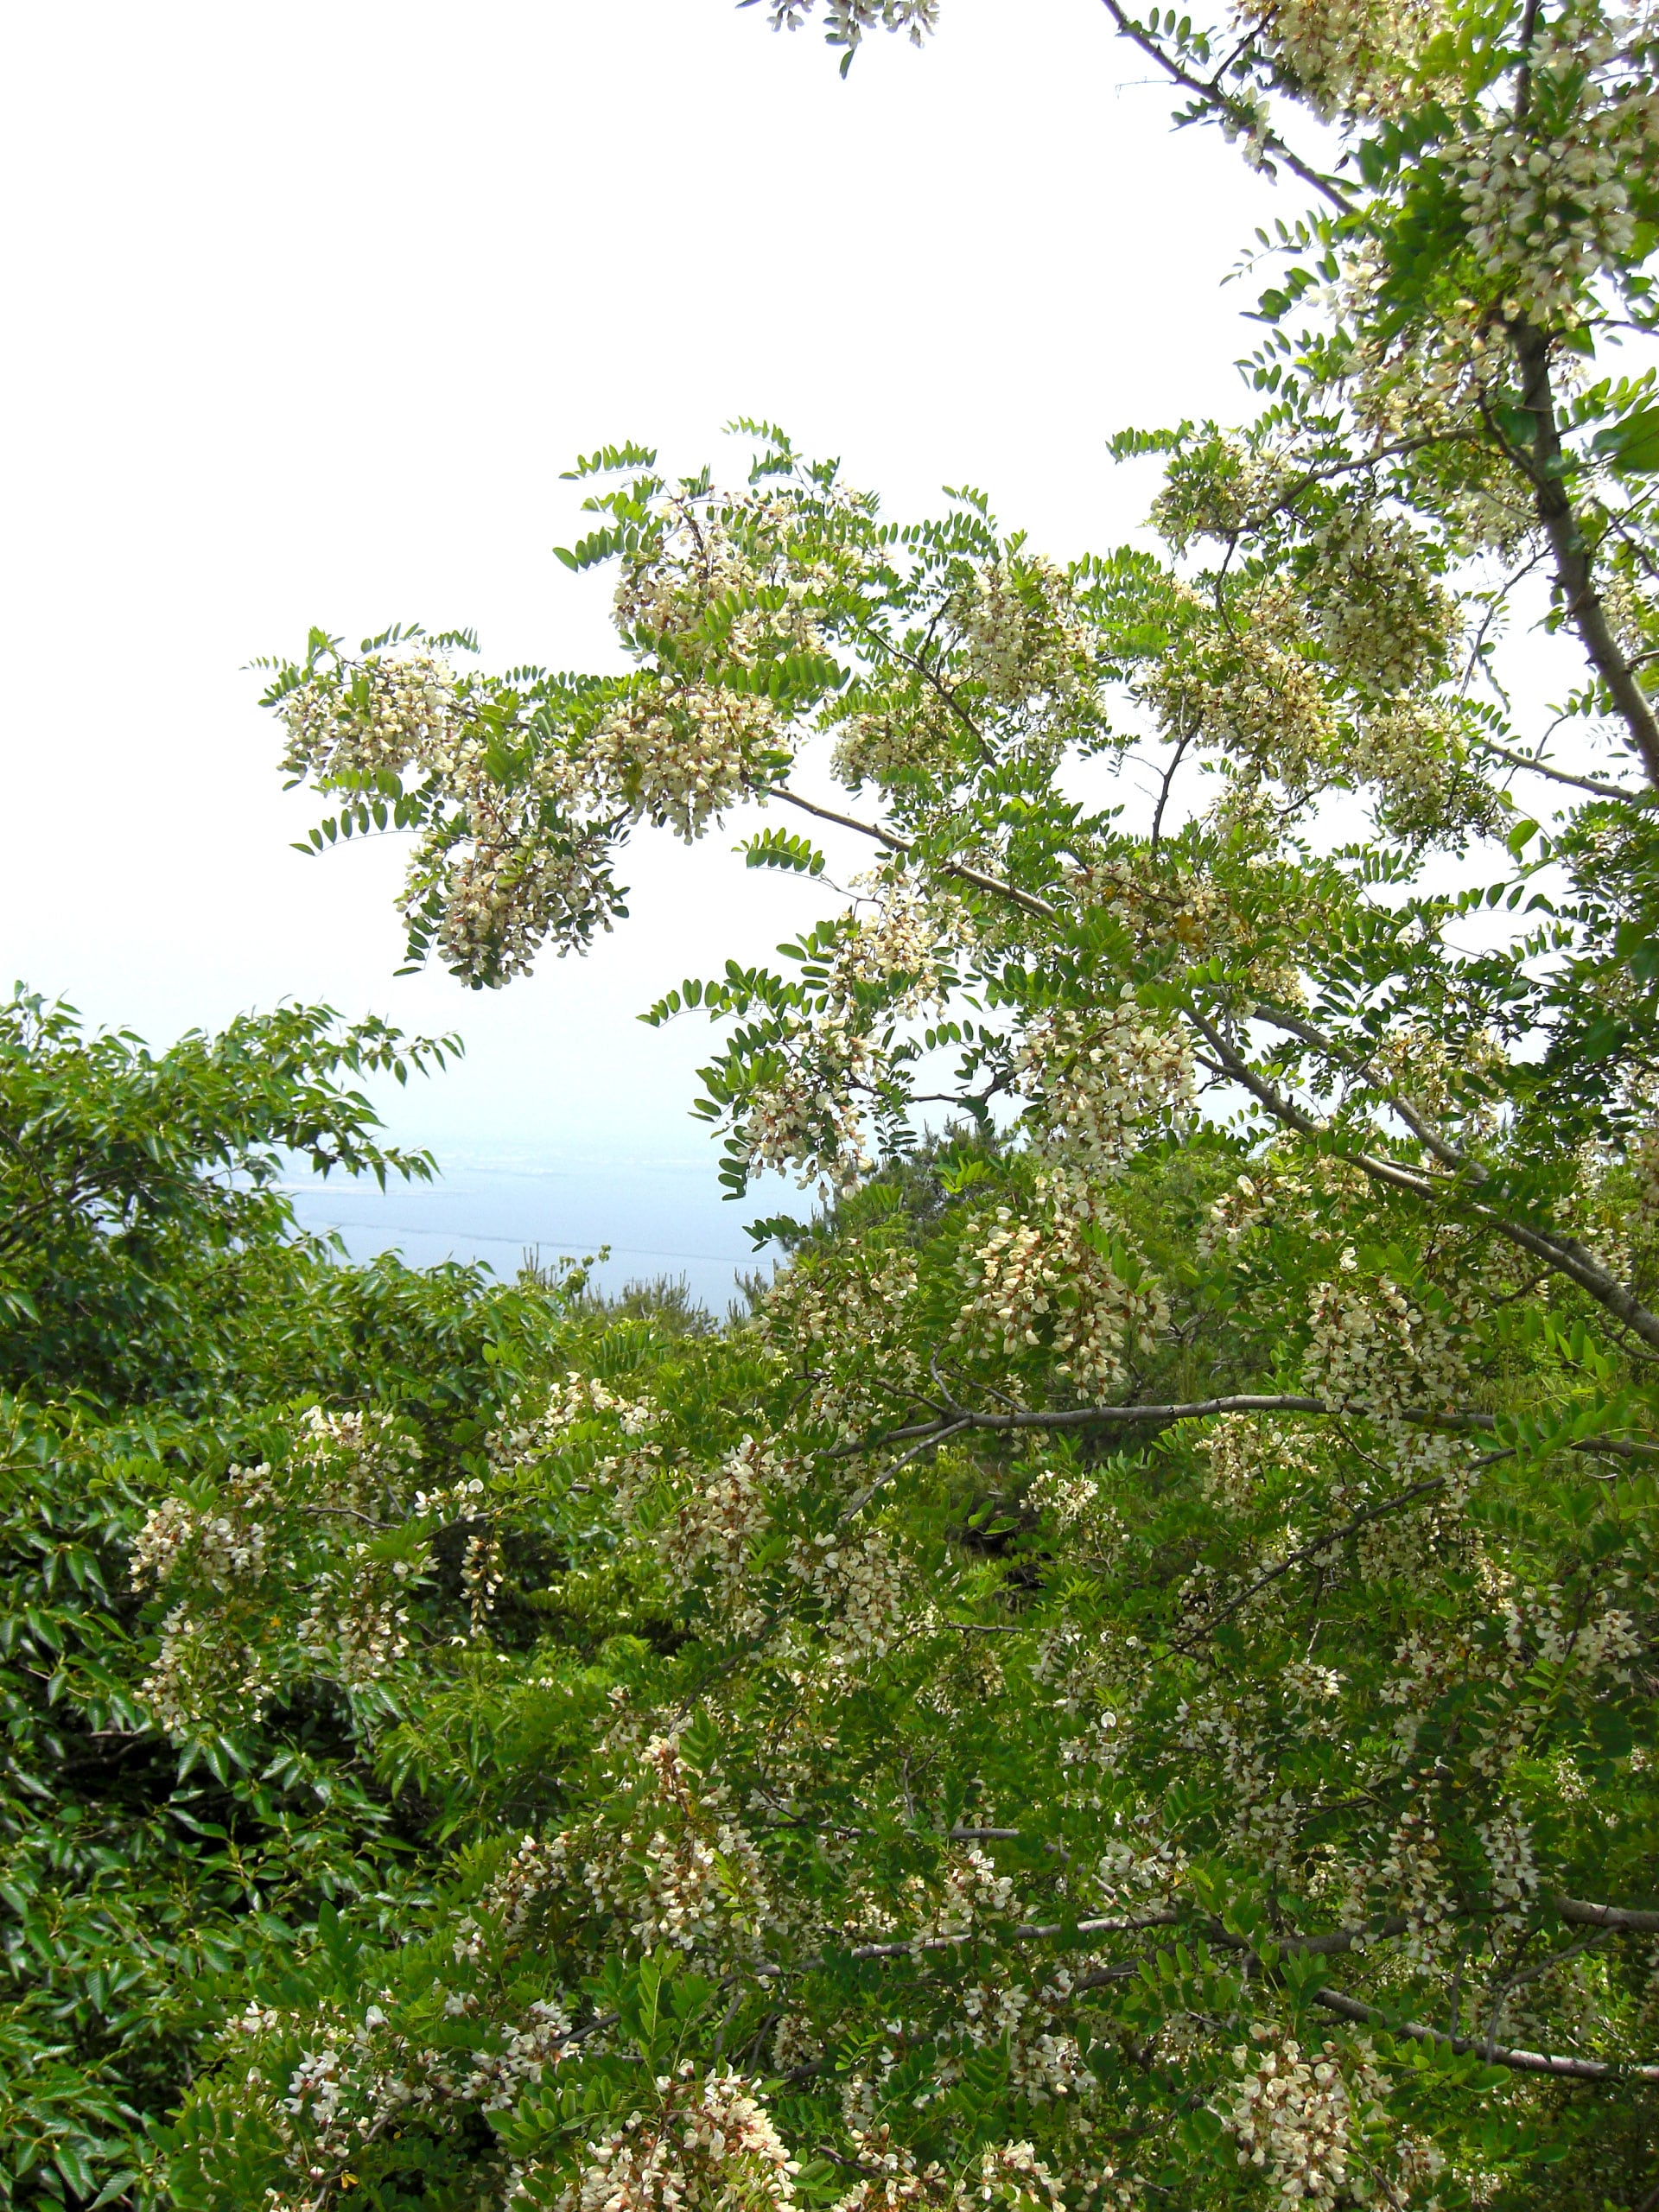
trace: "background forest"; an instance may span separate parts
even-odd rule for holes
[[[1054,562],[967,487],[917,520],[751,421],[731,480],[617,443],[575,461],[589,522],[563,563],[611,576],[619,660],[610,673],[490,672],[465,631],[310,638],[263,669],[285,774],[319,802],[313,848],[401,834],[408,957],[493,990],[626,925],[629,844],[651,825],[697,845],[744,809],[743,862],[823,893],[823,913],[764,963],[681,980],[645,1018],[715,1025],[699,1100],[733,1197],[782,1172],[806,1195],[752,1231],[784,1262],[721,1324],[665,1292],[603,1299],[584,1269],[353,1267],[294,1221],[289,1168],[424,1178],[433,1163],[387,1141],[365,1086],[440,1068],[454,1046],[297,1005],[155,1052],[20,989],[0,1014],[0,1421],[5,1574],[0,2156],[12,2202],[162,2207],[558,2207],[558,2212],[1046,2212],[1279,2205],[1637,2209],[1659,2205],[1659,1821],[1654,1727],[1659,1268],[1659,748],[1651,257],[1659,239],[1659,22],[1603,6],[1281,0],[1210,23],[1105,4],[1128,50],[1304,211],[1251,243],[1253,421],[1119,429],[1113,452],[1159,472],[1148,524],[1128,546]],[[936,0],[768,0],[753,29],[823,30],[844,69],[883,33],[949,36]]]

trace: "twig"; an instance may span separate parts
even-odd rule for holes
[[[915,841],[814,802],[783,785],[756,785],[757,794],[780,799],[817,818],[861,834],[898,855],[907,855],[916,851]],[[1035,894],[1026,893],[1003,880],[963,862],[929,857],[928,865],[997,895],[1007,898],[1033,915],[1050,920],[1057,917],[1058,909]]]

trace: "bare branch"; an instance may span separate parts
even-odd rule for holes
[[[915,851],[915,842],[880,826],[868,823],[816,803],[782,785],[756,786],[759,794],[785,801],[817,818],[861,834],[898,855],[908,855]],[[957,877],[994,894],[1009,899],[1033,915],[1048,919],[1056,918],[1058,909],[1039,896],[1024,892],[997,877],[962,862],[930,857],[927,864],[941,872]]]
[[[1659,2064],[1598,2060],[1554,2055],[1488,2044],[1484,2038],[1455,2036],[1416,2022],[1393,2022],[1381,2008],[1353,1999],[1328,1986],[1313,1992],[1314,2001],[1338,2016],[1362,2024],[1382,2026],[1393,2033],[1442,2048],[1459,2055],[1475,2055],[1491,2063],[1519,2072],[1590,2081],[1627,2081],[1659,2084]]]
[[[1599,797],[1631,802],[1642,797],[1638,791],[1600,779],[1573,774],[1554,767],[1541,760],[1513,751],[1486,737],[1476,736],[1473,741],[1479,749],[1517,768],[1544,777],[1560,784],[1581,789]]]
[[[1581,1901],[1559,1895],[1549,1900],[1554,1909],[1562,1919],[1576,1924],[1631,1933],[1659,1934],[1659,1911],[1630,1909]]]

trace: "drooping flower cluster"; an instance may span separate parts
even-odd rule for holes
[[[1313,1298],[1310,1335],[1304,1370],[1309,1386],[1343,1408],[1367,1414],[1389,1438],[1402,1471],[1449,1471],[1466,1460],[1466,1443],[1433,1427],[1436,1414],[1459,1402],[1467,1379],[1454,1314],[1421,1292],[1414,1300],[1385,1275],[1363,1276],[1351,1249],[1344,1250],[1336,1276],[1317,1287]]]
[[[1239,11],[1249,26],[1268,42],[1276,60],[1290,75],[1315,112],[1327,121],[1341,111],[1388,115],[1398,111],[1408,85],[1415,56],[1437,20],[1433,0],[1255,0]]]
[[[1027,1219],[1000,1206],[987,1235],[966,1249],[958,1266],[964,1282],[962,1306],[951,1331],[951,1340],[970,1347],[982,1341],[1008,1357],[1041,1346],[1052,1351],[1057,1369],[1083,1394],[1108,1391],[1122,1381],[1135,1354],[1150,1352],[1168,1319],[1163,1288],[1120,1239],[1114,1239],[1096,1204],[1065,1184],[1055,1182],[1045,1204]]]
[[[867,1658],[882,1658],[905,1637],[925,1631],[931,1624],[929,1606],[914,1603],[903,1556],[896,1551],[886,1531],[878,1528],[859,1535],[822,1534],[812,1539],[797,1539],[790,1557],[791,1570],[824,1606],[824,1629],[835,1649],[836,1660],[842,1668]]]
[[[1313,533],[1310,543],[1316,560],[1309,577],[1309,595],[1320,644],[1345,681],[1367,692],[1390,696],[1410,690],[1442,671],[1459,621],[1456,603],[1426,564],[1422,542],[1401,517],[1357,502],[1339,508]]]
[[[289,734],[283,772],[345,788],[369,786],[383,773],[397,774],[412,764],[434,768],[452,757],[462,719],[454,671],[435,654],[418,650],[369,653],[359,665],[340,661],[314,667],[280,699],[278,710]]]
[[[1649,13],[1573,4],[1537,28],[1530,56],[1538,108],[1554,127],[1521,124],[1500,111],[1484,130],[1453,148],[1452,160],[1473,246],[1485,272],[1510,310],[1547,321],[1577,321],[1586,282],[1628,260],[1637,238],[1630,184],[1651,171],[1659,144],[1659,111],[1652,85],[1653,34]]]
[[[1006,705],[1022,704],[1039,694],[1064,698],[1091,682],[1098,645],[1076,610],[1068,578],[1051,563],[1027,556],[982,569],[956,608],[962,642],[962,677],[990,700]]]
[[[297,2029],[308,2040],[286,2077],[267,2089],[261,2069],[249,2075],[283,2148],[283,2164],[313,2203],[318,2192],[349,2173],[352,2160],[393,2120],[412,2121],[449,2107],[503,2112],[557,2064],[569,2049],[569,2018],[563,2005],[550,1999],[531,2000],[525,2012],[468,2048],[450,2048],[408,2031],[388,2011],[389,1994],[359,2012],[336,2002],[308,2018],[294,2018],[251,2003],[231,2031],[252,2043]],[[450,2016],[466,2016],[477,2000],[454,1990],[444,2009]]]
[[[180,1740],[220,1722],[257,1715],[279,1686],[269,1666],[269,1629],[273,1617],[289,1624],[292,1660],[355,1691],[367,1689],[393,1669],[410,1649],[409,1599],[429,1566],[428,1545],[406,1517],[430,1503],[414,1492],[420,1447],[391,1414],[328,1411],[313,1405],[302,1412],[285,1459],[230,1469],[209,1503],[188,1494],[163,1499],[150,1513],[134,1546],[130,1570],[134,1587],[185,1590],[161,1623],[159,1650],[140,1693],[157,1724]],[[390,1545],[369,1536],[337,1547],[327,1541],[330,1524],[343,1522],[391,1532],[404,1528],[404,1540]],[[471,1510],[470,1495],[450,1510]]]
[[[1148,674],[1141,687],[1167,737],[1187,741],[1201,736],[1248,779],[1277,780],[1293,798],[1304,798],[1327,781],[1338,757],[1339,725],[1292,595],[1283,589],[1260,594],[1248,627],[1162,661]]]
[[[1030,1116],[1045,1152],[1066,1160],[1088,1178],[1109,1175],[1128,1160],[1147,1129],[1191,1109],[1196,1074],[1191,1043],[1178,1024],[1140,1007],[1131,988],[1113,1007],[1096,1012],[1061,1007],[1043,1012],[1023,1028],[1014,1059],[1020,1089],[1037,1103]]]
[[[677,1510],[660,1537],[663,1554],[683,1588],[697,1583],[706,1587],[715,1618],[736,1637],[750,1632],[759,1617],[748,1573],[750,1552],[771,1522],[768,1487],[776,1472],[774,1458],[762,1441],[750,1436],[731,1450],[716,1470],[693,1469]]]
[[[1332,2205],[1342,2199],[1357,2169],[1363,2171],[1359,2131],[1373,2117],[1389,2087],[1364,2042],[1344,2052],[1328,2041],[1317,2053],[1305,2053],[1296,2039],[1259,2023],[1252,2031],[1253,2044],[1237,2047],[1233,2059],[1242,2078],[1230,2103],[1221,2112],[1223,2125],[1238,2144],[1237,2164],[1260,2171],[1283,2204]]]
[[[553,2212],[785,2212],[796,2202],[794,2177],[798,2171],[759,2093],[759,2084],[723,2066],[702,2070],[687,2060],[671,2074],[658,2076],[631,2119],[587,2144],[576,2177],[566,2180],[550,2169],[534,2166],[515,2169],[505,2197],[506,2207],[543,2206]]]
[[[701,680],[641,688],[602,717],[591,735],[588,766],[596,780],[639,816],[692,842],[745,792],[756,773],[759,757],[777,747],[781,728],[771,701]]]

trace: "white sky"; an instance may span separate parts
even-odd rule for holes
[[[572,579],[550,552],[580,528],[563,467],[606,438],[653,440],[677,469],[720,453],[719,425],[735,413],[772,416],[902,513],[967,480],[1057,556],[1115,542],[1137,521],[1148,481],[1112,470],[1103,443],[1116,427],[1250,411],[1230,363],[1253,344],[1248,287],[1219,288],[1255,222],[1301,204],[1255,180],[1211,134],[1169,134],[1169,105],[1092,0],[950,0],[929,50],[873,39],[844,83],[815,33],[779,38],[725,0],[284,0],[281,6],[86,1],[0,18],[0,188],[4,194],[3,482],[4,765],[0,959],[12,974],[157,1039],[291,994],[465,1034],[467,1061],[397,1108],[397,1126],[454,1157],[577,1157],[600,1166],[709,1156],[685,1113],[707,1030],[647,1031],[632,1017],[671,981],[767,950],[823,900],[722,856],[749,823],[688,854],[661,839],[635,849],[633,920],[618,938],[497,995],[468,995],[441,973],[396,982],[397,845],[306,862],[289,849],[314,810],[281,790],[251,658],[299,649],[310,622],[355,638],[396,618],[479,628],[486,661],[582,664],[608,654],[607,579]]]

